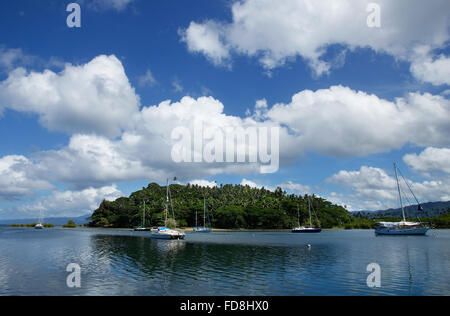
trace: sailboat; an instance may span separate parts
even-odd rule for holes
[[[199,227],[197,223],[197,210],[196,213],[196,225],[193,231],[199,233],[207,233],[211,232],[211,229],[206,226],[206,201],[204,197],[204,215],[203,217],[204,223],[203,227]]]
[[[379,222],[375,228],[375,235],[419,235],[425,236],[430,228],[426,226],[421,222],[419,217],[419,222],[407,222],[406,217],[405,209],[404,207],[398,174],[399,172],[404,181],[407,185],[418,205],[418,210],[423,211],[421,205],[412,190],[410,186],[403,176],[395,163],[394,162],[394,167],[396,178],[400,205],[402,212],[403,219],[399,222]]]
[[[35,225],[35,227],[33,228],[40,230],[44,229],[44,225],[42,223],[43,219],[42,218],[42,211],[41,209],[39,219],[39,223]]]
[[[141,232],[146,231],[150,231],[150,228],[146,228],[145,221],[145,210],[146,212],[145,204],[145,200],[143,200],[143,216],[142,225],[139,227],[137,227],[133,230],[135,231],[139,231]]]
[[[292,232],[295,233],[319,233],[323,230],[320,228],[314,228],[312,224],[312,218],[311,207],[312,209],[311,202],[309,196],[308,197],[308,207],[309,213],[310,223],[309,227],[300,226],[300,215],[299,208],[297,208],[298,212],[298,227],[293,229]]]
[[[156,239],[177,239],[181,240],[185,238],[185,234],[176,230],[170,229],[172,228],[167,227],[169,207],[169,193],[170,195],[169,186],[169,179],[167,179],[166,199],[165,208],[165,225],[164,227],[160,227],[156,230],[152,230],[151,238]],[[173,211],[173,207],[172,205],[172,209]]]

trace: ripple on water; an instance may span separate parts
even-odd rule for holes
[[[343,232],[328,232],[315,236],[294,236],[288,233],[233,233],[187,234],[187,241],[171,241],[151,240],[148,235],[129,232],[112,232],[85,230],[67,232],[62,230],[46,230],[38,233],[33,230],[0,230],[0,295],[43,294],[48,295],[261,295],[450,295],[450,277],[448,273],[450,254],[449,244],[450,236],[449,231],[439,231],[431,238],[376,238],[372,232],[361,231]],[[66,265],[73,262],[80,264],[82,271],[82,290],[69,291],[65,285]],[[382,266],[382,289],[369,289],[366,284],[368,274],[365,267],[374,261]]]

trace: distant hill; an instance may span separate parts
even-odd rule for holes
[[[450,213],[450,201],[446,202],[432,202],[421,204],[424,212],[418,210],[418,205],[413,205],[405,207],[407,217],[438,217],[444,214]],[[374,211],[365,211],[351,212],[354,216],[373,219],[373,218],[396,217],[402,217],[402,212],[400,208],[395,209],[391,209]]]
[[[68,220],[72,220],[78,225],[83,225],[89,223],[89,222],[88,218],[92,215],[83,215],[85,216],[75,217],[69,217],[49,218],[45,218],[44,221],[45,223],[52,224],[56,226],[63,226],[61,225],[67,224]],[[18,225],[25,224],[23,225],[29,224],[36,223],[37,219],[35,218],[33,219],[27,219],[5,220],[0,220],[0,226],[9,226],[15,224],[20,224]]]

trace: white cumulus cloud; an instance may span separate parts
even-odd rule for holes
[[[244,0],[234,2],[231,8],[232,22],[208,20],[202,23],[193,22],[181,33],[189,51],[203,54],[216,64],[226,61],[232,53],[258,58],[263,67],[268,70],[284,65],[287,61],[300,57],[307,61],[317,75],[327,73],[333,65],[333,60],[324,60],[324,56],[329,46],[335,44],[343,45],[349,49],[364,48],[368,47],[377,52],[386,53],[403,60],[412,60],[412,53],[418,45],[424,45],[431,49],[442,48],[449,39],[449,28],[450,4],[447,0],[430,0],[425,7],[421,0],[380,0],[375,2],[381,7],[381,28],[369,28],[367,21],[370,14],[367,9],[372,0],[318,0],[314,1],[304,0]]]
[[[450,85],[450,57],[446,56],[442,54],[434,57],[430,54],[425,55],[427,56],[422,56],[416,57],[411,65],[411,71],[415,77],[421,81],[430,83],[437,86],[442,85]]]
[[[428,147],[418,155],[416,154],[408,154],[403,157],[404,162],[406,163],[415,170],[421,172],[442,172],[450,174],[450,148],[440,148]]]
[[[396,178],[393,173],[389,174],[383,169],[373,167],[363,166],[358,171],[352,171],[342,170],[328,179],[327,181],[351,189],[351,193],[343,198],[336,195],[342,204],[352,205],[351,209],[358,210],[377,210],[389,208],[396,208],[400,207]],[[420,202],[448,201],[450,198],[450,179],[447,177],[436,178],[435,180],[419,182],[410,181],[407,177],[405,180],[399,175],[399,181],[403,199],[405,204],[415,204],[416,202],[408,187],[405,182],[407,182]]]
[[[185,31],[180,31],[182,41],[186,43],[189,51],[196,53],[202,53],[216,65],[220,65],[226,62],[230,57],[229,51],[227,47],[225,47],[221,39],[223,31],[220,26],[221,25],[211,21],[209,21],[204,24],[199,24],[192,21],[190,25]]]
[[[79,191],[55,191],[50,195],[39,199],[32,204],[28,204],[22,205],[16,208],[16,215],[24,217],[30,216],[31,218],[36,217],[42,212],[44,217],[61,217],[80,216],[92,213],[100,204],[104,200],[113,201],[124,195],[119,191],[115,185],[98,188],[89,188]]]
[[[398,98],[395,103],[361,91],[355,91],[347,87],[339,86],[334,86],[330,88],[315,91],[305,90],[293,96],[291,103],[287,104],[276,104],[264,115],[272,121],[288,126],[296,137],[299,150],[303,152],[314,151],[337,157],[344,156],[363,156],[398,149],[409,142],[422,146],[445,146],[449,145],[450,126],[447,121],[450,116],[450,101],[443,97],[429,94],[411,93],[403,98]]]
[[[37,177],[28,172],[30,166],[32,166],[32,162],[24,156],[7,156],[0,158],[0,200],[13,200],[23,198],[21,197],[32,195],[35,190],[46,190],[54,188],[46,179]]]
[[[202,187],[207,187],[212,188],[217,187],[217,183],[212,181],[204,180],[193,180],[188,182],[190,183],[188,184],[192,185],[196,185]]]
[[[62,72],[58,73],[48,70],[41,72],[29,72],[22,68],[18,68],[11,72],[6,80],[0,83],[0,107],[9,108],[17,111],[37,114],[42,125],[53,131],[62,131],[70,133],[95,133],[112,137],[119,136],[123,128],[128,126],[130,116],[138,113],[140,103],[139,98],[130,84],[121,62],[114,56],[106,56],[102,55],[95,58],[87,64],[76,66],[67,64]]]

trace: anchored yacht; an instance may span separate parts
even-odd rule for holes
[[[211,228],[207,227],[206,224],[206,200],[204,197],[204,208],[203,223],[204,225],[202,226],[198,226],[197,214],[197,210],[196,213],[196,225],[193,231],[197,233],[209,233],[211,232]],[[209,219],[209,216],[208,217]]]
[[[151,230],[151,229],[146,227],[145,216],[145,210],[146,212],[145,204],[145,200],[143,200],[143,216],[142,225],[138,227],[134,228],[134,231],[142,232],[146,232]]]
[[[179,239],[181,240],[185,238],[185,234],[179,231],[171,229],[172,228],[167,227],[168,219],[168,213],[170,192],[169,183],[169,179],[167,179],[167,185],[165,211],[165,226],[152,231],[151,236],[151,238],[156,239]],[[173,218],[175,218],[174,215],[173,208],[173,204],[172,207]]]
[[[298,208],[298,221],[299,227],[297,227],[293,229],[292,230],[293,233],[319,233],[323,230],[320,228],[314,228],[312,224],[312,216],[311,207],[312,209],[311,202],[309,196],[308,197],[308,206],[310,222],[310,226],[308,227],[300,226],[300,213]],[[318,219],[316,213],[314,212],[315,215],[318,222]]]
[[[37,225],[36,224],[34,228],[40,230],[44,229],[44,225],[41,223],[43,222],[42,215],[42,211],[41,209],[39,219],[39,223]]]
[[[402,215],[403,219],[399,222],[379,222],[375,228],[375,234],[378,235],[426,235],[431,228],[426,226],[421,222],[419,217],[419,222],[407,222],[406,217],[405,209],[403,204],[402,193],[400,188],[400,184],[398,174],[400,173],[409,190],[418,204],[418,210],[423,212],[423,210],[411,187],[408,183],[403,176],[395,163],[394,162],[394,167],[396,178],[400,204],[402,211]]]

